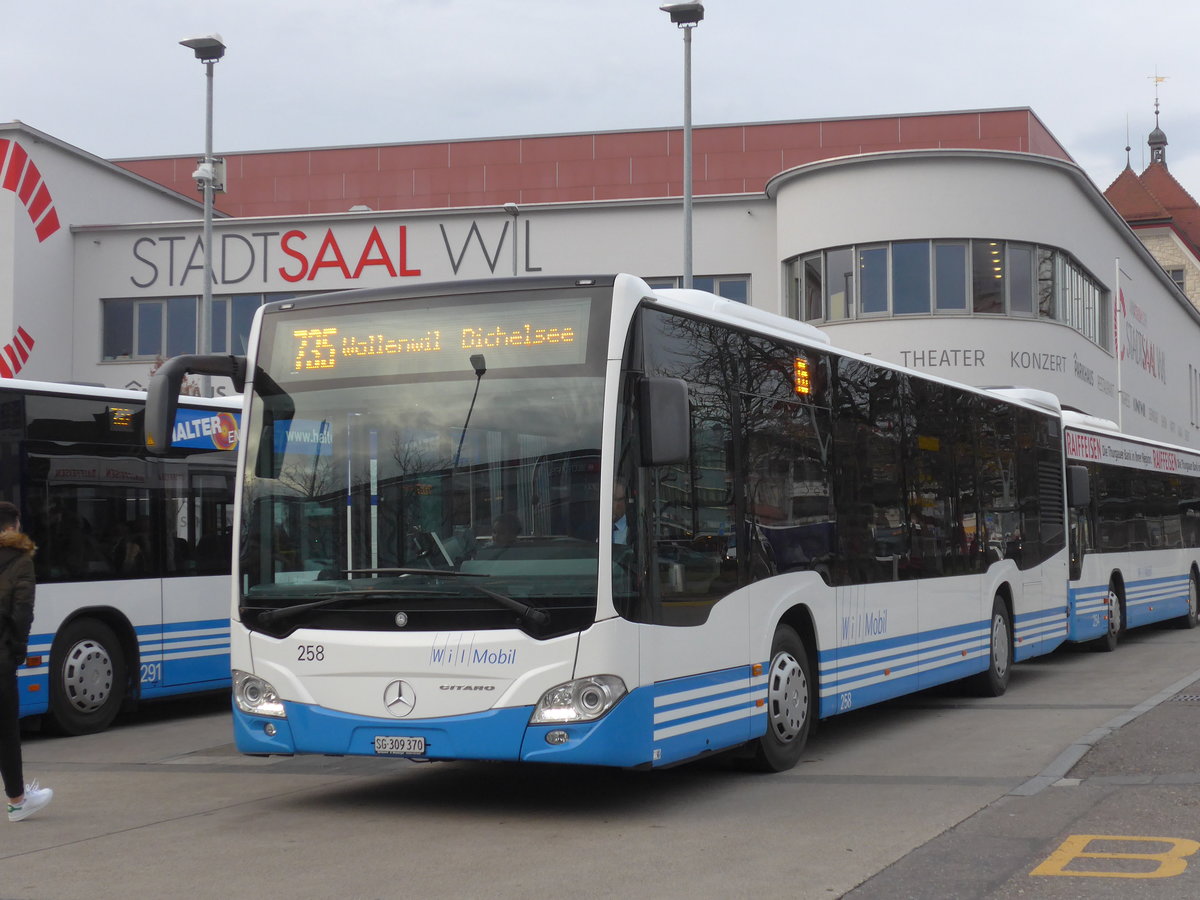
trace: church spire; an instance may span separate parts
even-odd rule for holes
[[[1150,164],[1160,163],[1166,168],[1166,147],[1168,143],[1166,135],[1159,126],[1159,108],[1158,85],[1166,80],[1166,76],[1159,76],[1156,71],[1155,76],[1150,76],[1153,80],[1155,87],[1155,100],[1154,104],[1155,126],[1148,138],[1148,143],[1150,150]]]

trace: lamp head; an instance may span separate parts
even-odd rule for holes
[[[677,2],[661,5],[660,9],[668,13],[673,23],[681,27],[689,27],[694,26],[704,19],[704,8],[701,2]]]
[[[482,377],[487,372],[484,354],[474,354],[470,356],[470,361],[477,377]]]
[[[214,33],[207,35],[199,36],[180,41],[180,44],[193,50],[197,59],[207,63],[216,62],[224,56],[226,46],[219,34]]]
[[[519,214],[519,208],[517,204],[512,202],[508,202],[503,205],[503,208],[506,213],[515,217]]]

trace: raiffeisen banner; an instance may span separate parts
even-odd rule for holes
[[[172,447],[203,449],[228,450],[236,450],[239,439],[239,415],[234,412],[210,410],[179,408],[177,412],[171,440]]]
[[[1129,468],[1167,473],[1181,473],[1194,476],[1200,473],[1200,455],[1189,453],[1179,448],[1149,446],[1114,436],[1090,434],[1067,429],[1063,434],[1068,458],[1079,461],[1105,463]]]

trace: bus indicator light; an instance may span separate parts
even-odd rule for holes
[[[812,392],[811,378],[808,361],[801,357],[794,357],[794,390],[796,394],[804,396],[810,396]]]
[[[135,430],[134,420],[135,410],[129,407],[109,406],[108,411],[109,426],[111,431],[131,433]]]

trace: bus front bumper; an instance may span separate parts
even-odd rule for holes
[[[233,722],[236,746],[240,752],[251,755],[295,755],[372,756],[426,760],[534,761],[631,767],[652,763],[648,740],[635,737],[645,733],[646,703],[637,692],[624,698],[600,720],[586,723],[530,725],[532,706],[499,709],[466,715],[429,719],[398,720],[349,715],[317,706],[285,702],[286,717],[272,717],[247,714],[233,705]],[[417,754],[376,752],[377,738],[423,739],[425,752]]]

